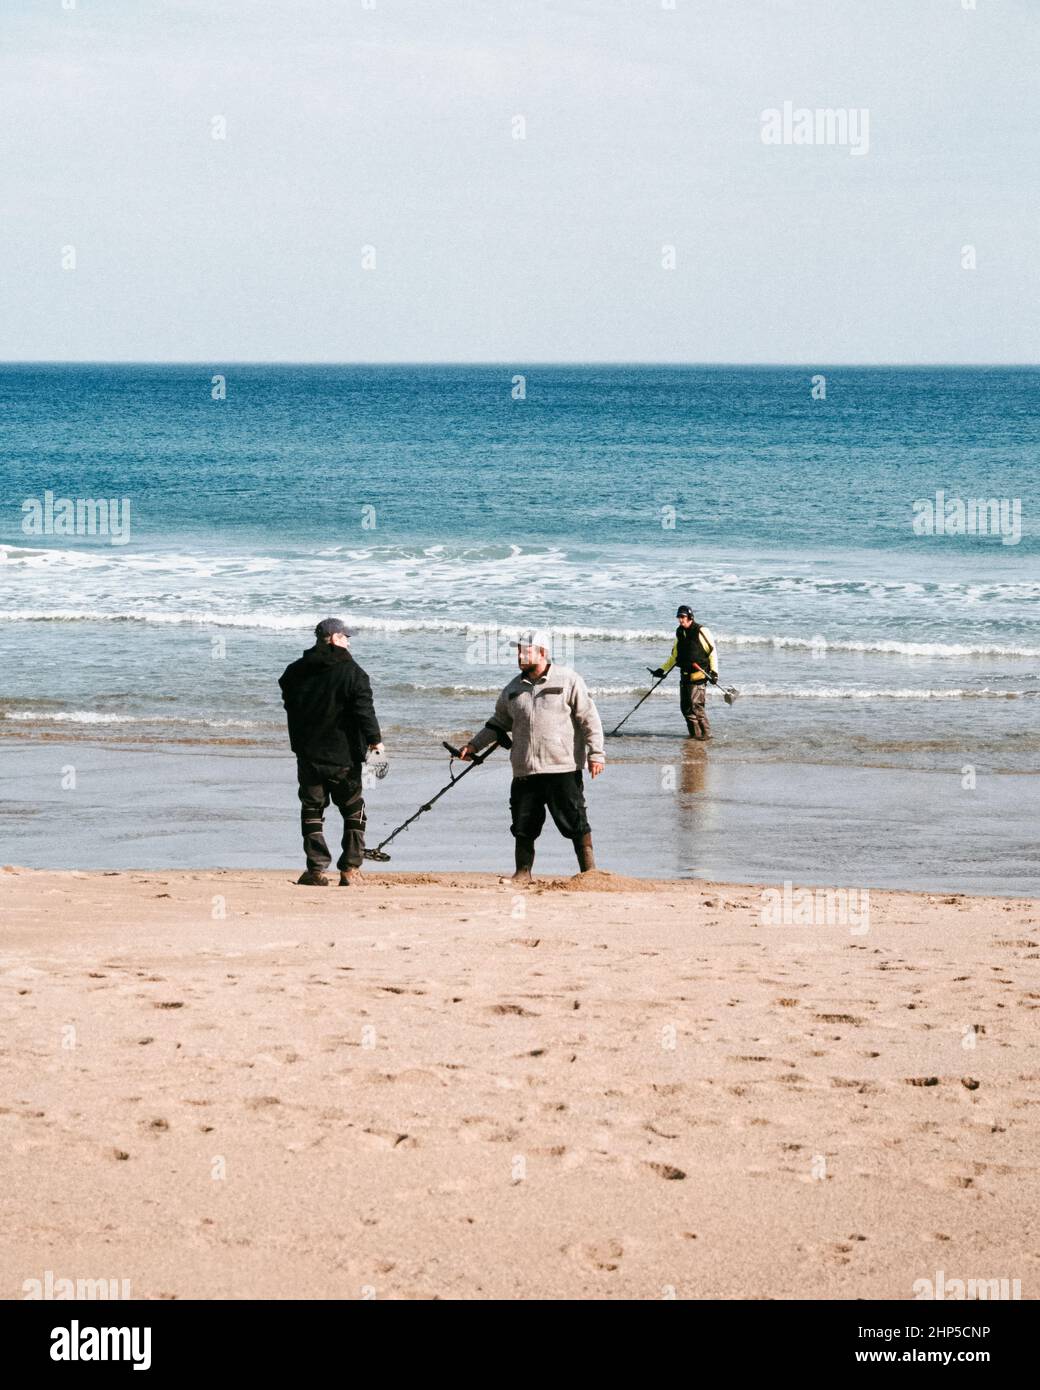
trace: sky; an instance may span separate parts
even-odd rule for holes
[[[1039,0],[0,0],[0,360],[474,362],[1035,363],[1038,350],[1040,132],[1035,97],[1040,54]],[[796,143],[766,143],[767,111],[839,109],[869,134],[860,144]]]

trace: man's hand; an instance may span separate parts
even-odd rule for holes
[[[459,756],[461,760],[469,760],[474,756],[472,748],[470,744],[466,744],[459,750]]]
[[[377,755],[380,755],[384,753],[384,745],[381,741],[377,743],[368,745],[368,751]]]
[[[663,679],[666,673],[661,667],[654,669],[651,673],[653,679]]]
[[[595,761],[590,759],[588,766],[591,779],[594,779],[605,770],[605,761]]]

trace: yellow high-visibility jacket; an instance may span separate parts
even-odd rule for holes
[[[717,654],[717,649],[713,636],[706,627],[700,626],[699,633],[702,644],[709,649],[708,664],[711,672],[716,676],[718,675]],[[670,656],[661,669],[667,674],[676,663],[678,651],[678,638],[673,644]],[[698,671],[693,671],[688,678],[694,682],[702,682],[707,680],[707,676]]]

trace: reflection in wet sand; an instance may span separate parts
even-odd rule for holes
[[[699,866],[718,823],[718,806],[711,789],[715,780],[709,752],[710,744],[686,738],[681,746],[676,795],[676,847],[678,860],[683,866],[683,872],[700,873]]]

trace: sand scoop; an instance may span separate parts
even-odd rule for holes
[[[739,696],[740,692],[736,688],[730,687],[725,688],[721,687],[717,675],[710,671],[706,671],[695,663],[694,669],[699,670],[705,675],[710,685],[720,690],[727,705],[732,705]]]

